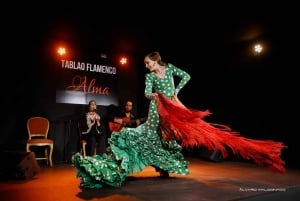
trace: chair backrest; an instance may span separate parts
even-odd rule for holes
[[[83,119],[79,119],[77,123],[77,126],[80,140],[82,140],[82,138],[83,132],[87,130],[86,128],[87,128],[86,124],[86,120],[82,118]]]
[[[48,135],[50,125],[50,121],[46,118],[44,117],[40,117],[36,116],[38,117],[30,117],[27,121],[27,127],[29,138],[29,139],[36,138],[44,138],[46,139]]]

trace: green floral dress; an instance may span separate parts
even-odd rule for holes
[[[113,132],[110,139],[110,143],[111,153],[109,154],[83,157],[80,153],[76,153],[73,157],[73,161],[74,165],[77,170],[77,177],[81,178],[80,188],[101,188],[104,186],[120,187],[125,180],[128,174],[136,173],[142,171],[145,167],[150,165],[158,167],[170,173],[185,175],[189,173],[188,166],[188,162],[184,160],[184,156],[181,152],[182,148],[175,140],[165,141],[160,137],[159,130],[159,124],[160,122],[156,104],[154,100],[150,100],[150,104],[149,108],[147,121],[135,128],[124,128],[119,132]],[[166,72],[164,78],[160,78],[152,73],[145,74],[145,96],[150,99],[150,94],[154,92],[159,92],[170,98],[181,89],[190,80],[190,75],[170,63],[166,65]],[[177,86],[174,85],[174,76],[177,76],[181,79]]]

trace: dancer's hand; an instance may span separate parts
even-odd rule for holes
[[[178,95],[179,89],[175,89],[174,94],[176,97]]]
[[[158,93],[151,93],[150,95],[150,99],[151,99],[155,100],[158,96]]]

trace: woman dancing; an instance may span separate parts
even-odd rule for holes
[[[158,51],[147,54],[144,58],[145,67],[151,71],[145,75],[145,97],[151,100],[150,102],[147,121],[135,128],[124,128],[119,132],[113,132],[110,140],[111,154],[97,155],[93,157],[84,157],[78,153],[73,156],[73,161],[77,171],[77,176],[81,178],[80,186],[83,188],[100,188],[106,185],[116,187],[120,187],[125,180],[127,175],[139,172],[149,165],[153,166],[160,172],[161,176],[166,177],[171,173],[185,175],[189,173],[188,162],[184,160],[182,152],[182,147],[197,147],[204,146],[209,149],[220,150],[224,158],[228,155],[228,151],[245,159],[253,161],[259,165],[265,166],[273,170],[281,173],[285,172],[284,162],[281,158],[281,153],[282,149],[287,148],[282,142],[277,142],[270,140],[256,140],[244,138],[227,126],[220,124],[208,123],[202,119],[211,114],[208,110],[204,111],[189,109],[180,102],[177,96],[178,92],[182,89],[191,78],[188,73],[170,63],[163,62]],[[180,78],[179,82],[175,87],[174,78],[176,76]]]

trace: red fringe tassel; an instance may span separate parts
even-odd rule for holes
[[[228,147],[234,155],[238,155],[247,160],[253,160],[257,165],[266,166],[271,170],[283,173],[286,171],[284,166],[285,162],[280,158],[282,149],[287,148],[282,142],[277,142],[270,140],[256,140],[250,139],[240,136],[238,132],[232,131],[230,127],[225,125],[219,124],[209,123],[203,120],[203,118],[211,114],[208,110],[204,111],[200,111],[186,108],[175,95],[172,100],[160,94],[158,99],[156,101],[158,108],[158,112],[161,119],[161,123],[160,127],[162,132],[162,137],[166,140],[176,140],[181,141],[183,147],[197,147],[204,146],[211,150],[219,150],[225,159],[228,155]]]

